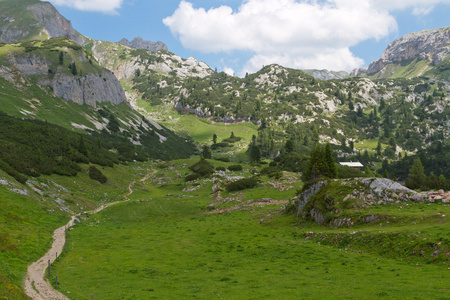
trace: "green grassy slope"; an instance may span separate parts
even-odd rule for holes
[[[7,16],[13,20],[12,24],[10,21],[5,18],[0,18],[0,27],[9,27],[12,25],[17,29],[17,28],[22,29],[26,33],[23,37],[23,39],[39,38],[39,35],[39,33],[42,28],[37,22],[32,12],[26,9],[30,5],[32,5],[41,2],[37,0],[2,0],[0,3],[0,11],[2,15]],[[41,38],[46,38],[46,36],[42,36]]]
[[[80,212],[94,209],[105,203],[124,200],[130,183],[143,177],[147,170],[136,166],[115,165],[114,168],[97,166],[108,178],[108,183],[102,184],[89,178],[88,171],[89,165],[81,165],[81,170],[75,177],[69,177],[56,175],[44,176],[29,180],[27,185],[22,185],[0,170],[0,227],[0,299],[27,299],[22,292],[22,286],[27,266],[46,253],[52,242],[53,231],[69,221],[71,215]]]
[[[75,299],[82,299],[90,296],[112,299],[135,298],[197,297],[202,299],[221,298],[325,298],[362,298],[375,299],[380,297],[401,298],[406,295],[410,298],[444,298],[448,296],[447,271],[448,259],[433,263],[428,252],[424,257],[415,256],[396,245],[408,240],[407,235],[418,234],[418,239],[441,236],[445,241],[449,225],[448,218],[427,218],[439,212],[448,215],[449,208],[440,204],[421,205],[402,210],[399,205],[372,208],[386,215],[391,214],[389,221],[399,218],[399,222],[386,223],[386,220],[358,227],[334,230],[306,221],[301,221],[280,211],[282,203],[248,205],[262,198],[290,200],[299,186],[298,179],[285,177],[278,181],[288,186],[280,197],[280,191],[267,183],[269,179],[263,176],[260,187],[235,193],[221,192],[211,193],[211,179],[185,183],[183,179],[193,161],[184,160],[156,167],[157,172],[151,171],[148,180],[135,184],[131,202],[111,207],[96,215],[85,217],[82,223],[71,231],[68,250],[55,265],[54,269],[60,282],[59,289]],[[228,172],[229,176],[250,176],[249,167],[245,167],[243,172]],[[341,236],[346,238],[337,248],[324,245],[330,245]],[[382,238],[384,243],[365,243],[363,241]],[[227,163],[211,161],[217,166],[227,166]],[[220,214],[207,214],[217,209],[222,209]]]

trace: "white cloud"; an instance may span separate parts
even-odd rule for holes
[[[229,75],[232,76],[236,75],[235,74],[234,70],[233,69],[229,67],[225,67],[223,70],[223,72],[224,72]]]
[[[243,0],[238,9],[234,10],[227,5],[209,9],[197,8],[186,0],[182,0],[177,9],[172,15],[164,19],[164,23],[186,48],[209,53],[214,52],[249,51],[255,55],[245,65],[241,73],[258,71],[263,65],[275,63],[294,68],[323,68],[335,70],[350,70],[363,65],[364,61],[351,53],[350,48],[365,40],[382,38],[397,30],[397,23],[391,12],[395,10],[411,9],[414,15],[426,15],[438,4],[450,3],[450,0]]]
[[[183,0],[173,15],[163,19],[164,24],[169,27],[173,34],[179,38],[184,47],[205,52],[217,52],[238,50],[251,51],[256,54],[244,66],[245,71],[253,72],[259,70],[265,64],[278,63],[287,67],[302,68],[324,68],[336,70],[350,70],[365,63],[350,52],[349,47],[371,38],[380,39],[398,28],[395,19],[384,9],[375,9],[371,0],[361,0],[357,1],[349,0],[303,1],[287,0],[245,0],[235,12],[229,6],[223,6],[206,10],[202,8],[194,8],[193,4]]]
[[[105,13],[116,14],[118,9],[120,8],[124,0],[49,0],[52,4],[66,6],[80,10],[87,11],[97,11]]]

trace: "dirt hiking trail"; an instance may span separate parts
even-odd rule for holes
[[[53,288],[48,280],[44,279],[49,262],[52,263],[57,259],[63,250],[66,240],[66,230],[73,226],[76,219],[81,213],[71,217],[71,220],[65,225],[55,230],[53,236],[53,242],[49,251],[42,257],[28,267],[24,285],[26,294],[34,300],[62,299],[69,300],[69,298]],[[95,210],[83,212],[90,214],[95,214],[110,206],[120,203],[130,201],[129,197],[133,192],[132,188],[135,183],[135,180],[128,185],[128,193],[124,195],[125,200],[110,203],[102,205]],[[151,174],[148,174],[139,181],[142,182],[150,178]]]

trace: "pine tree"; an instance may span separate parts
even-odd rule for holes
[[[249,147],[249,153],[250,161],[253,163],[259,163],[261,159],[261,153],[260,148],[256,145],[252,143]]]
[[[419,157],[418,157],[414,159],[413,164],[410,170],[408,180],[407,178],[406,185],[410,188],[415,189],[420,188],[424,186],[426,181],[426,176],[424,173],[424,168],[421,161]]]
[[[85,141],[84,136],[80,134],[79,147],[79,152],[85,156],[88,157],[89,155],[87,147]]]
[[[379,139],[378,141],[376,151],[377,151],[377,155],[381,155],[381,143]]]
[[[59,64],[62,65],[63,65],[64,61],[64,53],[61,51],[60,50],[59,57]]]
[[[315,145],[311,151],[309,164],[304,176],[306,181],[312,181],[316,180],[321,177],[324,169],[324,165],[323,154],[321,145],[317,143]]]
[[[212,157],[212,156],[210,148],[206,145],[204,145],[202,149],[202,158],[209,159],[213,158]]]
[[[293,144],[292,139],[291,141],[290,139],[286,141],[285,148],[286,152],[289,153],[294,151],[294,142]]]
[[[213,144],[216,145],[217,143],[217,136],[214,132],[213,137]]]
[[[366,175],[372,177],[373,175],[373,174],[369,167],[367,166],[366,165],[364,172]]]
[[[73,75],[76,76],[78,74],[77,69],[75,62],[71,65],[71,70]]]
[[[327,143],[325,147],[324,153],[325,163],[327,167],[327,172],[326,176],[330,178],[336,178],[337,176],[337,171],[333,156],[332,155],[332,151],[330,143]]]

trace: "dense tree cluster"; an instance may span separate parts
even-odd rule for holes
[[[336,167],[332,153],[331,147],[328,142],[324,147],[320,144],[316,144],[311,152],[308,167],[304,174],[304,179],[308,181],[314,181],[320,178],[337,178],[337,171]]]

